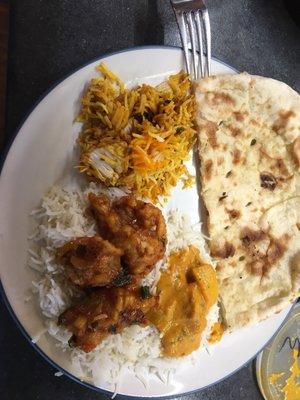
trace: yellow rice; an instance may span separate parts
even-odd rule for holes
[[[168,80],[155,87],[145,84],[130,90],[125,88],[124,83],[103,64],[96,67],[102,76],[92,79],[88,88],[82,99],[82,107],[78,120],[83,122],[83,128],[77,140],[81,152],[79,170],[93,179],[100,181],[108,186],[125,186],[141,197],[150,199],[154,203],[158,202],[160,196],[167,196],[180,179],[185,187],[191,185],[193,178],[188,172],[184,163],[188,160],[190,151],[194,144],[196,139],[193,121],[195,106],[194,97],[190,92],[190,82],[187,75],[183,72],[170,76]]]

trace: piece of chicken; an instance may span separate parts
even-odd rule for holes
[[[107,335],[121,332],[125,327],[133,324],[146,325],[148,322],[144,314],[156,304],[156,297],[142,298],[143,292],[140,287],[135,289],[121,288],[100,288],[94,290],[78,304],[68,309],[60,316],[58,321],[59,325],[64,325],[73,335],[70,341],[71,346],[78,347],[85,352],[89,352],[95,348]]]
[[[90,192],[89,199],[91,205],[90,209],[96,220],[100,235],[113,243],[124,251],[122,261],[128,269],[130,273],[136,276],[143,277],[152,270],[156,262],[164,256],[167,241],[166,236],[166,227],[163,215],[159,209],[153,205],[136,199],[132,196],[126,196],[112,202],[104,195],[98,196]]]
[[[112,285],[119,280],[123,273],[121,265],[121,258],[123,251],[116,247],[111,243],[98,236],[86,237],[75,238],[61,247],[58,251],[58,258],[66,267],[67,274],[71,282],[81,287],[96,286],[101,286]]]

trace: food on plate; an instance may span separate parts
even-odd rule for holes
[[[161,334],[162,348],[164,355],[170,357],[179,357],[184,356],[199,348],[201,340],[201,336],[206,326],[206,317],[212,305],[216,303],[218,296],[218,284],[215,269],[209,264],[205,263],[202,259],[198,248],[189,245],[188,247],[172,252],[168,259],[168,268],[161,273],[160,279],[157,285],[157,292],[159,299],[157,307],[150,309],[147,314],[150,321],[157,327]]]
[[[122,273],[121,258],[123,251],[116,247],[114,245],[98,236],[91,237],[82,237],[76,238],[64,244],[58,251],[58,258],[66,267],[68,277],[72,283],[81,287],[96,286],[102,286],[113,285],[114,283]]]
[[[80,367],[80,376],[93,381],[98,379],[115,384],[125,364],[138,374],[143,368],[147,376],[152,372],[168,376],[178,362],[199,349],[220,340],[225,330],[233,330],[252,322],[256,322],[280,310],[300,294],[300,104],[299,95],[282,83],[245,74],[209,77],[195,83],[195,96],[191,94],[188,76],[181,72],[154,88],[145,84],[133,89],[127,89],[118,77],[102,65],[97,68],[103,75],[92,80],[83,98],[79,120],[84,123],[77,141],[80,148],[80,169],[91,181],[85,189],[70,189],[54,188],[45,196],[35,237],[37,252],[31,263],[41,274],[41,280],[35,284],[42,311],[47,318],[47,331],[70,351],[72,361]],[[213,259],[208,256],[200,228],[196,231],[184,217],[167,207],[162,210],[154,205],[170,192],[181,181],[184,187],[194,182],[185,164],[196,141],[195,114],[196,107],[202,195],[208,214],[209,245]],[[105,378],[98,378],[99,364],[105,371]],[[222,303],[222,322],[220,317],[218,301]]]
[[[299,95],[283,84],[269,79],[242,74],[206,78],[195,84],[195,95],[191,95],[189,77],[181,72],[156,87],[142,85],[134,89],[127,89],[118,77],[102,65],[97,68],[103,76],[92,80],[83,98],[79,120],[84,123],[77,141],[80,149],[80,171],[88,176],[91,182],[85,188],[65,189],[53,187],[43,200],[42,209],[35,214],[38,220],[30,264],[40,272],[40,280],[34,283],[42,312],[47,319],[47,332],[58,340],[78,369],[76,375],[99,385],[110,383],[114,389],[124,369],[129,368],[145,382],[154,374],[166,380],[181,362],[185,367],[195,356],[197,351],[220,340],[225,330],[232,330],[262,319],[280,310],[300,294],[300,136],[299,132],[300,112]],[[182,182],[184,187],[194,182],[185,164],[196,141],[195,110],[198,128],[202,197],[208,212],[209,245],[213,260],[207,253],[199,224],[195,230],[184,216],[164,206],[161,196],[169,195],[171,188]],[[222,307],[222,321],[219,310],[219,300]],[[155,204],[161,202],[162,212]]]
[[[122,262],[129,273],[136,276],[143,277],[151,271],[158,260],[164,256],[167,240],[166,226],[163,215],[159,209],[150,203],[138,200],[132,196],[125,196],[112,202],[106,195],[97,196],[91,192],[89,199],[91,205],[90,210],[97,222],[99,233],[103,238],[108,240],[123,251]]]
[[[219,309],[216,301],[205,313],[206,327],[201,333],[201,347],[189,356],[178,358],[164,356],[160,333],[148,318],[150,310],[158,308],[159,295],[157,289],[160,273],[163,277],[170,266],[167,261],[169,256],[175,260],[179,260],[177,253],[184,249],[182,254],[193,245],[201,254],[201,264],[211,264],[199,224],[192,224],[187,217],[174,210],[165,211],[165,221],[153,205],[128,198],[120,189],[100,187],[93,181],[85,188],[75,187],[52,187],[42,200],[41,208],[35,211],[36,230],[31,239],[29,265],[39,272],[33,286],[37,293],[39,307],[44,316],[47,333],[53,337],[65,356],[70,358],[73,373],[79,378],[92,382],[97,386],[107,385],[111,390],[115,390],[120,379],[125,371],[130,370],[140,379],[145,382],[156,377],[166,382],[173,372],[191,366],[202,347],[206,348],[219,318]],[[92,256],[87,262],[89,246],[103,230],[102,225],[96,226],[95,215],[91,211],[91,193],[95,193],[95,199],[108,199],[116,225],[129,225],[146,232],[151,236],[156,229],[160,238],[165,238],[167,226],[168,239],[165,257],[158,261],[150,273],[133,284],[127,281],[122,288],[116,287],[116,280],[112,282],[108,279],[106,287],[95,287],[86,280],[86,273],[92,271],[91,280],[95,277],[94,273],[100,267]],[[83,286],[71,280],[69,276],[70,271],[81,274],[86,284]],[[57,253],[61,253],[61,249],[65,249],[64,262],[58,262]],[[81,241],[86,248],[82,253],[79,249],[79,261],[76,249]],[[108,214],[103,214],[103,218],[110,228],[113,220],[107,220]],[[181,269],[178,261],[178,267],[173,266],[174,272]],[[71,264],[75,253],[75,268]],[[210,279],[209,274],[205,274],[202,279]],[[188,304],[189,309],[192,317],[192,306]],[[98,243],[96,247],[96,260],[98,255]],[[107,259],[104,263],[105,269],[109,263]],[[109,257],[116,253],[109,250]],[[107,240],[104,237],[96,242]],[[111,247],[104,245],[103,250]],[[108,228],[110,239],[112,232]],[[77,266],[84,267],[77,271]],[[109,243],[117,248],[117,244]],[[189,319],[185,314],[185,322]],[[185,293],[180,293],[183,299]],[[122,208],[115,208],[116,204]]]
[[[68,279],[74,284],[82,288],[89,289],[86,295],[75,305],[70,307],[59,316],[58,323],[65,326],[73,334],[70,344],[86,352],[90,352],[104,339],[110,334],[119,333],[127,326],[134,324],[146,325],[145,311],[155,304],[155,300],[152,296],[148,286],[139,286],[140,279],[149,273],[164,255],[166,248],[166,227],[163,215],[159,209],[151,204],[136,199],[132,196],[124,196],[119,199],[112,201],[105,195],[97,195],[92,192],[88,194],[90,204],[88,211],[96,219],[100,236],[74,238],[58,249],[58,258],[65,266]],[[122,289],[117,286],[127,286]]]
[[[85,352],[90,352],[105,338],[110,334],[120,333],[125,327],[134,324],[147,325],[147,319],[145,314],[149,309],[155,305],[155,298],[151,296],[144,297],[140,288],[133,289],[119,288],[101,288],[95,289],[83,299],[60,315],[58,323],[67,327],[68,330],[72,332],[72,336],[70,340],[70,345],[78,347]]]
[[[195,143],[194,112],[195,107],[194,98],[190,91],[190,82],[187,74],[182,72],[171,76],[167,80],[155,87],[145,84],[132,89],[127,89],[120,79],[109,70],[105,65],[101,64],[97,69],[102,73],[101,77],[93,78],[82,100],[82,107],[78,120],[84,124],[77,141],[80,148],[80,159],[79,170],[91,178],[109,186],[125,186],[138,195],[155,203],[159,200],[159,196],[165,196],[170,194],[170,190],[181,180],[186,187],[193,183],[193,179],[184,163],[190,157],[189,153]]]
[[[212,76],[199,81],[195,88],[197,108],[196,114],[199,133],[199,152],[201,164],[202,197],[208,212],[208,229],[210,238],[209,242],[211,253],[217,262],[217,270],[220,287],[220,296],[228,329],[232,330],[261,320],[281,310],[300,295],[300,150],[300,98],[298,94],[282,82],[243,73],[236,75]]]

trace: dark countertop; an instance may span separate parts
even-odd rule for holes
[[[75,68],[104,53],[138,45],[163,44],[179,45],[180,41],[175,22],[168,0],[50,0],[12,0],[11,5],[11,18],[9,52],[6,143],[10,140],[14,131],[24,116],[30,109],[39,96],[58,80]],[[300,30],[288,13],[280,0],[212,0],[207,2],[210,10],[213,38],[213,55],[242,71],[268,76],[284,81],[300,91]],[[63,376],[59,378],[54,376],[55,370],[32,349],[15,326],[2,302],[0,300],[0,399],[5,400],[36,400],[103,399],[108,397],[84,388]],[[257,387],[253,370],[253,363],[248,365],[226,380],[208,389],[190,396],[190,399],[223,400],[251,400],[262,399]]]

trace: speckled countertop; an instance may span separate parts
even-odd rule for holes
[[[104,53],[134,46],[157,44],[180,45],[176,24],[168,0],[11,0],[11,25],[9,49],[6,140],[7,144],[19,123],[40,95],[58,80],[62,78],[72,70]],[[284,81],[299,91],[300,87],[300,28],[290,16],[281,0],[211,0],[206,2],[209,6],[213,36],[213,56],[231,65],[241,71],[268,76]],[[86,389],[63,376],[59,378],[54,376],[55,370],[32,349],[18,330],[1,301],[0,303],[0,400],[77,400],[103,399],[108,397]],[[208,389],[184,398],[210,400],[257,400],[262,398],[257,387],[252,362],[228,379]]]

